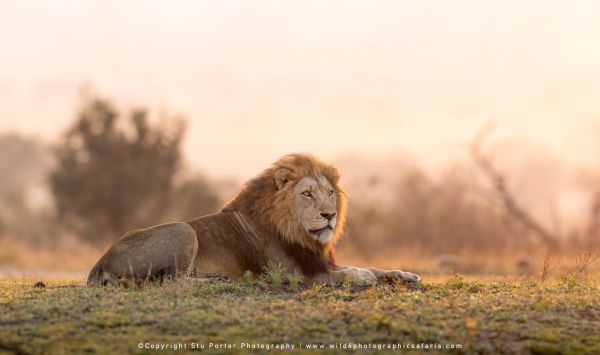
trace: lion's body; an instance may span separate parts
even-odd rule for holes
[[[192,220],[188,222],[154,227],[128,234],[120,240],[107,252],[90,273],[88,285],[107,283],[98,278],[140,278],[139,270],[147,269],[140,275],[152,276],[159,270],[173,276],[188,274],[191,269],[196,276],[217,274],[235,279],[240,278],[247,270],[257,274],[263,272],[269,260],[280,263],[290,272],[296,272],[313,281],[332,282],[345,278],[370,282],[386,277],[413,280],[419,280],[416,275],[402,272],[337,266],[335,262],[334,245],[342,233],[345,219],[346,203],[345,193],[339,185],[339,173],[336,168],[311,155],[293,154],[284,157],[245,185],[243,189],[217,213]],[[139,251],[157,248],[154,242],[156,238],[166,241],[153,253]],[[123,268],[124,260],[135,264],[131,272]],[[148,269],[151,263],[157,263],[161,266]],[[177,260],[176,256],[186,256],[186,261]]]
[[[109,249],[91,270],[88,279],[88,285],[92,286],[109,284],[116,285],[124,278],[129,279],[143,279],[156,277],[185,275],[189,274],[194,266],[193,262],[197,252],[197,238],[193,229],[186,223],[171,223],[129,232]]]
[[[263,272],[270,260],[283,265],[287,270],[300,272],[308,278],[327,273],[329,267],[333,267],[332,255],[325,256],[310,249],[292,245],[286,241],[279,238],[273,238],[266,230],[255,225],[239,211],[222,211],[215,214],[199,218],[188,222],[194,229],[198,238],[199,247],[195,262],[194,272],[196,276],[213,275],[223,275],[233,279],[239,279],[246,270],[258,275]]]
[[[218,212],[218,213],[198,218],[189,222],[198,237],[200,250],[195,259],[194,273],[198,276],[218,274],[232,278],[239,278],[247,270],[258,273],[264,268],[265,264],[260,251],[255,245],[255,241],[249,238],[231,212]]]

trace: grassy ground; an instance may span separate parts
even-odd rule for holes
[[[282,284],[252,281],[242,282],[214,281],[204,283],[187,281],[162,285],[148,285],[142,288],[86,288],[81,280],[46,279],[47,288],[33,288],[35,279],[11,278],[0,279],[0,353],[173,353],[173,347],[162,351],[140,348],[138,344],[188,347],[176,352],[182,353],[203,345],[206,352],[226,352],[231,350],[215,348],[209,344],[229,344],[239,351],[263,352],[268,344],[294,344],[294,352],[317,353],[307,348],[310,344],[325,344],[328,352],[349,351],[343,346],[404,346],[400,350],[388,349],[381,352],[423,352],[413,347],[426,345],[434,348],[428,352],[473,353],[600,353],[600,312],[599,281],[568,277],[552,282],[480,282],[454,277],[442,282],[407,285],[398,284],[369,287],[345,284],[333,287]],[[454,349],[445,349],[446,344],[456,344]],[[264,348],[251,350],[246,347],[253,345]],[[367,348],[356,352],[369,353],[374,351]]]

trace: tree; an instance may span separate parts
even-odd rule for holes
[[[181,160],[180,145],[185,129],[183,121],[170,119],[167,124],[150,125],[146,110],[135,110],[125,117],[119,113],[110,102],[97,98],[86,100],[74,124],[65,134],[63,142],[55,148],[57,166],[50,174],[50,186],[55,198],[59,218],[65,225],[72,227],[86,239],[96,241],[117,238],[130,229],[157,223],[168,207],[173,185],[173,179],[179,168]]]

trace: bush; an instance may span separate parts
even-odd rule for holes
[[[55,148],[57,165],[50,175],[50,187],[54,195],[60,220],[78,231],[87,239],[97,241],[109,238],[117,238],[129,229],[157,223],[168,205],[173,188],[173,179],[180,165],[180,145],[184,132],[183,120],[169,120],[169,125],[150,125],[146,111],[137,109],[125,117],[116,111],[112,104],[103,99],[91,99],[84,105],[75,122],[64,136],[64,141]]]

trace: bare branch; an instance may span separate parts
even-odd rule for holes
[[[546,280],[561,261],[561,258],[556,258],[551,254],[549,250],[546,253],[544,260],[542,272],[541,277],[541,281],[545,283]]]
[[[470,147],[471,156],[477,165],[491,182],[502,201],[506,210],[524,225],[531,230],[551,249],[556,248],[557,244],[556,237],[545,228],[520,206],[507,187],[504,176],[496,170],[489,160],[481,152],[481,147],[486,137],[490,134],[493,129],[493,125],[489,122],[477,134]]]
[[[578,274],[587,274],[588,268],[589,266],[600,258],[600,253],[596,247],[592,245],[592,246],[585,250],[580,252],[579,254],[575,256],[575,261]]]

